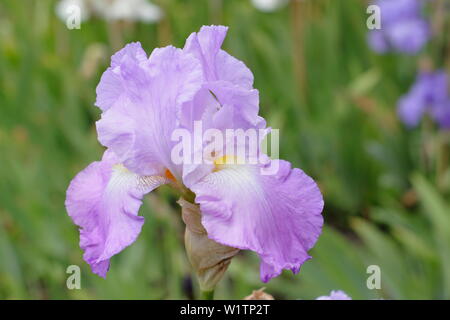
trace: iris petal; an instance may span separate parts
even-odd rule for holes
[[[111,65],[104,73],[96,90],[97,95],[96,106],[105,111],[112,107],[114,105],[123,101],[132,90],[133,85],[133,81],[126,81],[129,80],[134,80],[128,76],[132,70],[139,70],[139,66],[147,61],[147,56],[145,52],[142,48],[139,42],[128,44],[121,50],[112,56],[111,61]]]
[[[105,146],[112,149],[127,168],[136,173],[143,175],[163,174],[165,168],[169,169],[177,179],[181,177],[181,168],[173,163],[170,157],[175,142],[171,141],[172,132],[179,126],[181,117],[182,105],[191,101],[203,83],[202,71],[199,62],[193,56],[171,46],[160,49],[155,49],[147,61],[138,63],[125,55],[121,58],[121,76],[127,78],[129,73],[130,80],[127,80],[128,90],[112,107],[102,114],[102,118],[97,123],[99,141]]]
[[[160,185],[168,182],[166,178],[158,176],[145,177],[136,175],[117,163],[118,159],[111,151],[107,151],[101,161],[92,163],[73,179],[67,191],[66,207],[70,217],[80,228],[80,246],[84,251],[84,258],[91,266],[93,272],[105,278],[109,265],[109,259],[135,241],[144,222],[144,218],[137,215],[142,202],[142,197]]]
[[[247,68],[243,62],[233,57],[223,50],[221,48],[227,33],[228,28],[223,26],[203,26],[198,33],[192,33],[187,40],[183,50],[192,54],[201,61],[206,81],[212,81],[223,80],[247,89],[252,89],[254,78],[252,72]]]
[[[261,259],[261,280],[265,282],[280,274],[283,269],[289,269],[296,273],[304,262],[310,258],[307,251],[312,248],[321,232],[323,221],[321,213],[323,206],[323,201],[321,193],[315,182],[300,169],[291,169],[289,162],[273,160],[271,164],[275,169],[278,165],[278,170],[271,175],[261,174],[261,167],[256,165],[230,165],[203,178],[191,187],[196,195],[196,201],[200,206],[202,213],[202,223],[207,231],[210,238],[222,244],[242,249],[247,249],[257,252]]]

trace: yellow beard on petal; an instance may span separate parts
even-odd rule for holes
[[[238,159],[236,156],[232,155],[224,155],[214,160],[214,163],[215,167],[213,171],[215,172],[220,170],[224,168],[228,165],[238,164]]]

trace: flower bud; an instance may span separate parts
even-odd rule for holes
[[[207,233],[201,223],[201,213],[198,205],[193,204],[181,198],[177,201],[182,208],[182,218],[186,225],[185,236],[185,246],[188,258],[197,276],[202,291],[212,291],[223,276],[229,265],[233,257],[238,253],[239,249],[234,248],[222,245],[208,238]]]

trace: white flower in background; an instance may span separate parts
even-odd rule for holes
[[[101,16],[108,20],[122,20],[141,21],[150,23],[158,21],[162,18],[162,10],[157,6],[145,0],[97,0],[93,1],[91,0],[94,10]]]
[[[252,4],[258,9],[265,12],[270,12],[278,9],[287,4],[289,0],[251,0]]]
[[[73,13],[75,8],[79,8],[81,16],[81,21],[85,21],[89,19],[90,17],[90,11],[87,5],[87,1],[85,0],[61,0],[56,6],[56,13],[61,20],[63,21],[67,21],[67,20]]]
[[[139,21],[150,23],[157,22],[162,18],[163,14],[162,9],[146,0],[61,0],[56,7],[56,13],[64,22],[67,18],[71,11],[71,7],[78,6],[81,11],[81,20],[83,21],[87,20],[91,16],[96,16],[108,20],[114,21],[118,20]]]

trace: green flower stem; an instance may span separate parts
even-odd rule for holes
[[[214,300],[214,290],[210,290],[212,291],[201,291],[200,295],[200,299],[203,300]]]

